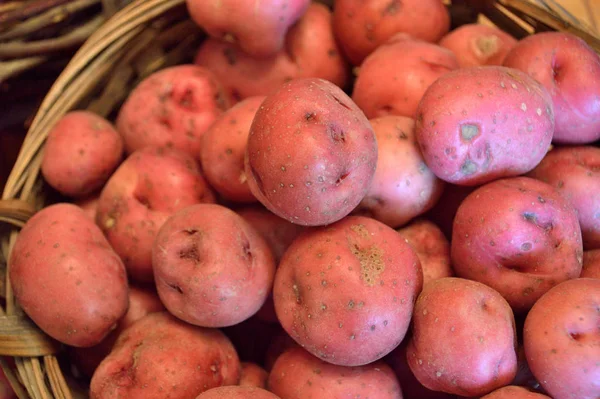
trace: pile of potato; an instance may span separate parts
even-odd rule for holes
[[[78,375],[90,378],[91,398],[269,399],[344,398],[519,398],[594,399],[600,398],[600,149],[592,143],[600,139],[600,58],[581,39],[563,33],[540,33],[519,41],[489,25],[468,25],[449,32],[449,15],[441,0],[336,0],[333,10],[308,0],[187,0],[191,18],[211,36],[201,46],[193,64],[166,68],[145,79],[130,93],[114,124],[86,111],[70,112],[50,131],[41,170],[49,185],[74,201],[49,206],[32,217],[19,234],[10,261],[10,282],[22,308],[45,333],[65,344]]]

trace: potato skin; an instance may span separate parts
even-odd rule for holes
[[[440,40],[439,45],[452,51],[456,56],[461,68],[486,65],[502,65],[505,58],[509,51],[517,44],[517,40],[507,33],[495,27],[476,23],[461,26],[451,31]]]
[[[322,360],[336,365],[355,366],[370,363],[385,356],[401,342],[408,328],[414,301],[422,286],[422,273],[418,257],[406,242],[391,228],[373,219],[355,216],[350,216],[335,224],[310,231],[297,238],[285,253],[276,274],[273,294],[276,312],[282,326],[296,341],[308,351]]]
[[[101,192],[96,217],[96,221],[117,253],[121,256],[131,277],[139,282],[152,282],[152,245],[158,230],[170,215],[179,210],[191,205],[204,202],[214,202],[215,198],[210,188],[205,181],[196,162],[190,155],[174,149],[158,148],[145,148],[130,155],[111,177]]]
[[[213,388],[200,394],[196,399],[280,399],[279,397],[264,389],[256,387],[236,386],[224,386],[222,387]]]
[[[373,178],[377,160],[377,144],[372,128],[362,112],[343,91],[331,83],[321,79],[298,79],[285,84],[275,93],[267,97],[257,113],[251,128],[245,160],[245,168],[251,190],[261,203],[278,216],[300,225],[326,225],[339,220],[350,213],[364,197]]]
[[[417,113],[416,135],[425,160],[434,173],[445,181],[461,185],[480,185],[499,178],[519,175],[530,171],[542,160],[549,148],[554,130],[554,117],[550,95],[539,83],[521,71],[497,66],[484,66],[457,70],[443,76],[430,86],[421,100]]]
[[[480,396],[510,383],[516,374],[517,368],[515,320],[509,305],[498,292],[487,286],[474,281],[451,277],[436,280],[425,286],[415,305],[412,328],[413,334],[408,342],[407,359],[410,367],[416,378],[426,387],[433,390],[465,396]]]
[[[255,202],[256,198],[252,194],[247,183],[247,179],[244,169],[244,157],[247,140],[252,122],[257,110],[265,97],[259,96],[248,98],[229,109],[216,121],[202,137],[203,141],[200,152],[200,159],[204,175],[210,184],[220,195],[229,200],[243,202]]]
[[[285,352],[277,359],[269,376],[268,385],[270,390],[283,399],[316,399],[327,398],[334,399],[357,398],[402,399],[402,393],[398,382],[392,370],[384,362],[377,362],[367,365],[355,367],[346,367],[329,364],[313,356],[301,348],[292,348]]]
[[[598,310],[600,302],[600,279],[581,278],[563,282],[550,290],[536,302],[526,318],[523,337],[526,356],[532,372],[550,396],[556,399],[597,399],[600,395],[600,332],[598,328]]]
[[[454,276],[450,259],[450,244],[440,229],[433,223],[424,219],[420,219],[401,229],[397,230],[400,235],[405,239],[418,256],[420,261],[423,273],[423,285],[440,278],[449,277]]]
[[[259,388],[266,389],[268,375],[267,371],[258,365],[254,363],[248,362],[241,362],[241,376],[239,384],[240,386],[255,387]]]
[[[110,355],[100,364],[91,381],[90,392],[90,399],[126,398],[131,399],[161,399],[167,397],[171,399],[195,397],[202,392],[213,387],[238,384],[240,376],[240,363],[236,352],[230,341],[220,331],[193,326],[180,321],[167,312],[151,313],[137,321],[122,333]]]
[[[535,169],[527,175],[551,185],[563,195],[574,207],[577,211],[581,229],[584,248],[589,249],[600,248],[600,148],[589,146],[581,146],[577,147],[558,147],[549,152]]]
[[[378,147],[378,157],[376,170],[370,188],[354,213],[371,217],[380,221],[393,228],[399,227],[432,208],[442,194],[444,182],[440,180],[432,173],[424,162],[414,135],[414,119],[398,116],[388,116],[370,120],[376,136]]]
[[[397,115],[415,118],[417,109],[420,101],[429,86],[442,76],[451,71],[460,68],[456,58],[452,52],[437,45],[415,39],[405,35],[397,35],[379,47],[365,60],[361,66],[353,89],[352,98],[363,111],[367,117],[371,119],[389,115]]]
[[[274,0],[257,2],[253,0],[186,0],[187,8],[193,21],[201,27],[213,38],[233,42],[247,54],[257,57],[266,57],[274,54],[283,47],[287,30],[305,13],[311,0]]]
[[[517,177],[498,180],[483,186],[473,192],[463,201],[455,217],[451,247],[452,264],[458,276],[482,282],[497,290],[510,304],[516,313],[525,312],[547,291],[560,282],[577,277],[581,274],[582,254],[581,233],[575,210],[557,191],[547,184],[527,177]]]
[[[198,158],[200,153],[201,137],[214,121],[228,108],[231,101],[212,72],[197,65],[182,65],[163,69],[150,75],[131,91],[127,99],[120,109],[116,124],[119,131],[123,136],[127,153],[130,154],[137,150],[147,147],[170,147],[178,149]]]
[[[78,206],[70,204],[61,203],[46,207],[33,216],[22,229],[11,252],[9,276],[15,297],[27,315],[46,333],[53,338],[68,345],[80,347],[93,346],[104,338],[128,309],[128,286],[126,273],[122,261],[112,249],[100,230]]]
[[[518,386],[511,385],[498,389],[480,398],[483,399],[551,399],[547,396],[539,393],[529,391],[525,388]]]
[[[584,278],[595,278],[600,279],[600,249],[598,250],[585,251],[583,254],[583,265],[582,272],[580,277]]]
[[[48,134],[41,166],[41,171],[46,181],[55,189],[65,195],[78,198],[83,197],[101,188],[122,160],[124,148],[123,140],[112,124],[103,118],[89,111],[74,111],[66,114],[53,127]]]
[[[272,287],[275,268],[272,254],[268,245],[261,235],[240,216],[231,210],[220,205],[212,204],[198,204],[186,208],[173,214],[160,229],[154,242],[152,253],[152,265],[158,293],[166,308],[177,317],[191,324],[207,327],[225,327],[240,323],[258,311],[265,301]]]
[[[356,0],[336,0],[334,8],[334,31],[346,55],[353,65],[359,66],[367,56],[396,33],[403,32],[422,40],[429,42],[437,42],[447,33],[450,27],[450,20],[448,12],[442,3],[438,0],[372,0],[368,1]]]
[[[524,71],[543,85],[551,95],[555,114],[555,130],[552,142],[574,144],[592,143],[600,138],[600,56],[581,39],[569,33],[555,32],[544,32],[532,35],[520,40],[505,58],[504,65]]]

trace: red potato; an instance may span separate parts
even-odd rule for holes
[[[496,390],[482,397],[481,399],[552,399],[545,395],[538,393],[530,391],[525,388],[517,386],[507,386]]]
[[[241,364],[241,376],[239,384],[240,386],[244,386],[261,388],[266,389],[268,375],[267,371],[255,363],[243,362]]]
[[[454,276],[450,259],[450,244],[440,229],[433,223],[429,221],[420,219],[401,229],[397,230],[400,235],[404,238],[416,253],[420,261],[423,273],[423,286],[433,281],[441,278]]]
[[[356,367],[346,367],[329,364],[313,356],[301,348],[292,348],[284,353],[277,359],[269,376],[268,385],[270,390],[282,399],[319,399],[323,398],[334,399],[359,398],[395,399],[403,399],[401,388],[392,370],[384,362],[376,362],[368,365]]]
[[[504,65],[524,71],[542,84],[551,95],[555,114],[555,127],[553,142],[558,143],[578,144],[591,143],[600,139],[600,56],[581,39],[569,33],[555,32],[543,32],[522,39],[505,58]]]
[[[196,399],[280,399],[280,398],[267,390],[255,387],[235,386],[225,386],[211,389],[199,395]]]
[[[172,147],[186,152],[195,158],[199,157],[201,146],[201,137],[212,124],[229,106],[231,100],[213,73],[207,69],[194,65],[180,65],[161,70],[152,74],[135,87],[120,109],[117,119],[117,128],[124,138],[126,150],[128,154],[146,147]]]
[[[103,118],[89,111],[72,111],[63,116],[53,127],[50,131],[45,145],[41,167],[41,171],[44,178],[54,189],[65,195],[78,198],[83,197],[101,188],[122,160],[124,148],[123,140],[112,124]]]
[[[434,281],[424,287],[415,305],[412,328],[412,335],[408,343],[407,358],[410,368],[419,382],[429,389],[464,396],[481,396],[510,383],[516,375],[517,367],[515,321],[510,307],[500,294],[491,288],[478,282],[457,278],[443,278]]]
[[[409,326],[414,301],[422,287],[423,277],[418,257],[406,242],[396,231],[373,219],[355,216],[349,216],[335,224],[310,231],[297,238],[285,253],[276,274],[273,294],[276,312],[282,326],[298,343],[315,356],[329,363],[348,366],[364,365],[380,359],[395,348],[402,340]]]
[[[439,45],[450,50],[456,55],[459,64],[461,68],[488,65],[502,65],[505,58],[509,51],[517,44],[517,40],[512,36],[496,27],[480,24],[466,24],[455,29],[449,33],[440,40]]]
[[[126,313],[128,305],[128,286],[126,272],[123,264],[99,229],[78,206],[62,203],[46,207],[33,216],[21,230],[12,250],[10,260],[9,277],[15,297],[21,307],[37,326],[52,338],[71,346],[84,347],[96,345],[113,329],[120,318]]]
[[[444,183],[433,174],[424,162],[414,135],[414,120],[406,117],[396,116],[388,116],[370,120],[376,136],[378,147],[378,157],[376,170],[369,190],[355,211],[355,213],[371,217],[380,221],[393,228],[401,226],[432,208],[442,194]]]
[[[165,310],[156,293],[146,289],[131,286],[129,289],[129,306],[127,312],[118,322],[114,330],[97,345],[87,348],[71,348],[70,354],[78,370],[90,378],[102,360],[108,356],[120,334],[136,321],[151,313],[159,312]]]
[[[131,277],[141,282],[153,282],[152,261],[152,245],[159,229],[171,214],[193,204],[215,201],[214,195],[205,181],[195,160],[189,155],[174,149],[156,148],[147,148],[131,154],[110,178],[101,193],[98,206],[96,221],[117,253],[121,256]]]
[[[378,47],[364,62],[360,68],[353,90],[352,98],[369,119],[390,115],[398,115],[415,118],[419,102],[430,85],[434,83],[437,79],[451,71],[460,68],[456,58],[452,52],[437,45],[414,39],[405,35],[399,35]]]
[[[559,193],[548,184],[526,177],[517,177],[495,181],[483,186],[471,193],[461,205],[455,217],[451,247],[452,264],[458,276],[482,282],[498,291],[509,303],[516,313],[525,312],[548,290],[562,281],[578,277],[581,272],[583,254],[579,224],[575,210]]]
[[[100,364],[91,381],[90,392],[90,399],[126,398],[131,399],[162,399],[167,397],[171,399],[184,399],[193,398],[210,388],[238,383],[241,369],[238,357],[230,341],[219,330],[196,327],[182,322],[166,312],[151,313],[137,321],[122,333],[109,356]]]
[[[530,171],[542,160],[549,148],[554,128],[554,118],[551,99],[547,91],[537,82],[521,71],[497,66],[488,66],[462,69],[446,74],[431,85],[421,100],[417,114],[416,135],[426,163],[438,177],[448,182],[461,185],[480,185],[499,178],[519,175]]]
[[[326,225],[339,220],[350,213],[358,204],[367,192],[374,175],[377,161],[377,145],[375,136],[369,122],[364,115],[346,94],[332,83],[319,79],[299,79],[283,85],[277,92],[267,97],[257,113],[251,128],[245,160],[245,168],[250,188],[259,201],[275,214],[294,223],[304,225]]]
[[[395,34],[401,32],[407,33],[419,39],[430,42],[437,42],[447,33],[450,27],[450,21],[449,14],[441,0],[371,0],[366,2],[361,0],[335,0],[334,7],[334,31],[346,55],[354,65],[358,66],[371,53]]]
[[[328,8],[320,4],[312,3],[303,17],[290,30],[287,35],[285,48],[270,57],[253,57],[239,50],[234,45],[208,39],[202,44],[194,62],[211,70],[223,84],[233,98],[239,100],[254,96],[264,96],[276,91],[281,85],[293,79],[314,77],[325,79],[341,87],[345,86],[349,78],[349,68],[339,49],[332,31],[332,15]]]
[[[571,147],[555,148],[547,154],[538,166],[527,175],[551,185],[563,195],[576,209],[582,233],[583,244],[585,249],[591,249],[600,248],[600,148],[589,146],[581,147]]]
[[[74,202],[74,204],[80,207],[86,214],[91,220],[95,221],[98,205],[100,194],[96,193],[92,195],[81,199]]]
[[[186,0],[187,8],[193,21],[205,30],[211,37],[233,43],[246,53],[253,56],[262,57],[273,55],[283,47],[286,33],[306,11],[311,0],[274,0],[266,1],[244,0]]]
[[[247,183],[247,179],[244,169],[244,156],[250,127],[257,110],[265,97],[251,97],[239,103],[225,112],[209,129],[203,136],[203,142],[200,152],[200,159],[204,175],[212,187],[226,199],[241,202],[253,202],[257,200],[251,193]]]
[[[600,279],[581,278],[563,282],[550,290],[536,302],[527,316],[524,329],[524,344],[526,356],[532,372],[550,396],[556,399],[597,399],[600,395],[600,331],[599,327],[600,313]]]
[[[585,251],[583,254],[583,263],[582,272],[580,277],[585,278],[595,278],[600,279],[600,249],[598,250]]]
[[[152,253],[152,265],[158,293],[166,308],[177,317],[189,323],[205,327],[223,327],[237,324],[249,318],[261,308],[271,290],[275,268],[274,260],[268,245],[261,235],[240,216],[229,209],[217,204],[198,204],[184,209],[173,214],[160,229],[154,242]]]

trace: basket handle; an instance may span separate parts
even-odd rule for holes
[[[5,200],[0,200],[0,221],[8,223],[21,228],[36,211],[33,205],[27,201],[15,199],[7,199]]]

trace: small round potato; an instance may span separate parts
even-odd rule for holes
[[[249,136],[245,162],[245,169],[251,191],[269,210],[293,223],[304,225],[326,225],[337,221],[350,213],[364,197],[372,181],[377,162],[377,142],[370,124],[362,112],[341,89],[329,82],[321,79],[298,79],[283,85],[278,91],[267,97],[256,114]]]
[[[596,250],[586,251],[583,254],[583,265],[582,272],[580,277],[584,278],[595,278],[600,279],[600,249]]]
[[[600,331],[599,327],[600,309],[600,279],[581,278],[563,282],[550,290],[536,302],[526,318],[523,337],[526,357],[532,372],[550,396],[554,398],[585,399],[595,399],[600,397]]]
[[[407,359],[410,367],[416,378],[428,389],[464,396],[481,396],[510,383],[516,375],[517,367],[516,346],[517,342],[514,317],[509,305],[498,292],[483,284],[474,281],[451,277],[436,280],[425,286],[415,305],[411,336],[407,350]]]
[[[480,398],[483,399],[552,399],[545,395],[527,390],[528,389],[518,386],[511,385],[496,390]]]
[[[241,362],[241,376],[239,384],[241,386],[245,386],[256,387],[266,389],[268,376],[268,372],[258,365],[254,363],[248,362]]]
[[[530,171],[542,160],[549,148],[554,130],[554,117],[551,97],[542,85],[526,74],[518,70],[496,66],[486,66],[461,69],[444,75],[429,87],[421,100],[417,113],[416,135],[426,163],[437,176],[448,182],[461,185],[479,185],[503,177],[516,176]]]
[[[158,293],[166,308],[177,317],[189,323],[205,327],[224,327],[240,323],[255,314],[265,301],[271,289],[275,272],[275,266],[270,249],[261,235],[240,216],[231,210],[220,205],[212,204],[198,204],[184,209],[173,214],[158,231],[152,250],[152,265]]]
[[[44,149],[41,171],[45,179],[54,189],[67,196],[81,198],[101,188],[122,160],[124,148],[123,139],[111,123],[99,116],[89,111],[74,111],[68,113],[59,120],[50,131]]]
[[[402,399],[401,389],[396,377],[390,367],[382,362],[376,362],[368,365],[356,367],[346,367],[329,364],[313,356],[300,347],[290,349],[284,353],[277,359],[269,376],[268,385],[270,390],[283,399],[325,398],[332,399],[359,398],[394,399]]]
[[[368,364],[381,358],[391,351],[402,341],[410,323],[414,301],[422,287],[422,273],[418,257],[406,242],[396,231],[373,219],[355,216],[349,216],[335,224],[306,232],[294,241],[284,255],[276,274],[273,294],[276,312],[283,328],[302,346],[311,353],[324,361],[338,365],[353,366]]]
[[[581,272],[583,254],[579,224],[575,210],[559,193],[548,184],[526,177],[517,177],[495,181],[483,186],[473,192],[463,201],[455,217],[451,247],[452,264],[458,276],[482,282],[498,291],[510,304],[516,313],[526,312],[548,290],[562,281],[578,277]]]
[[[216,387],[202,393],[195,399],[282,399],[274,394],[264,389],[256,387],[238,386],[224,386],[222,387]]]

